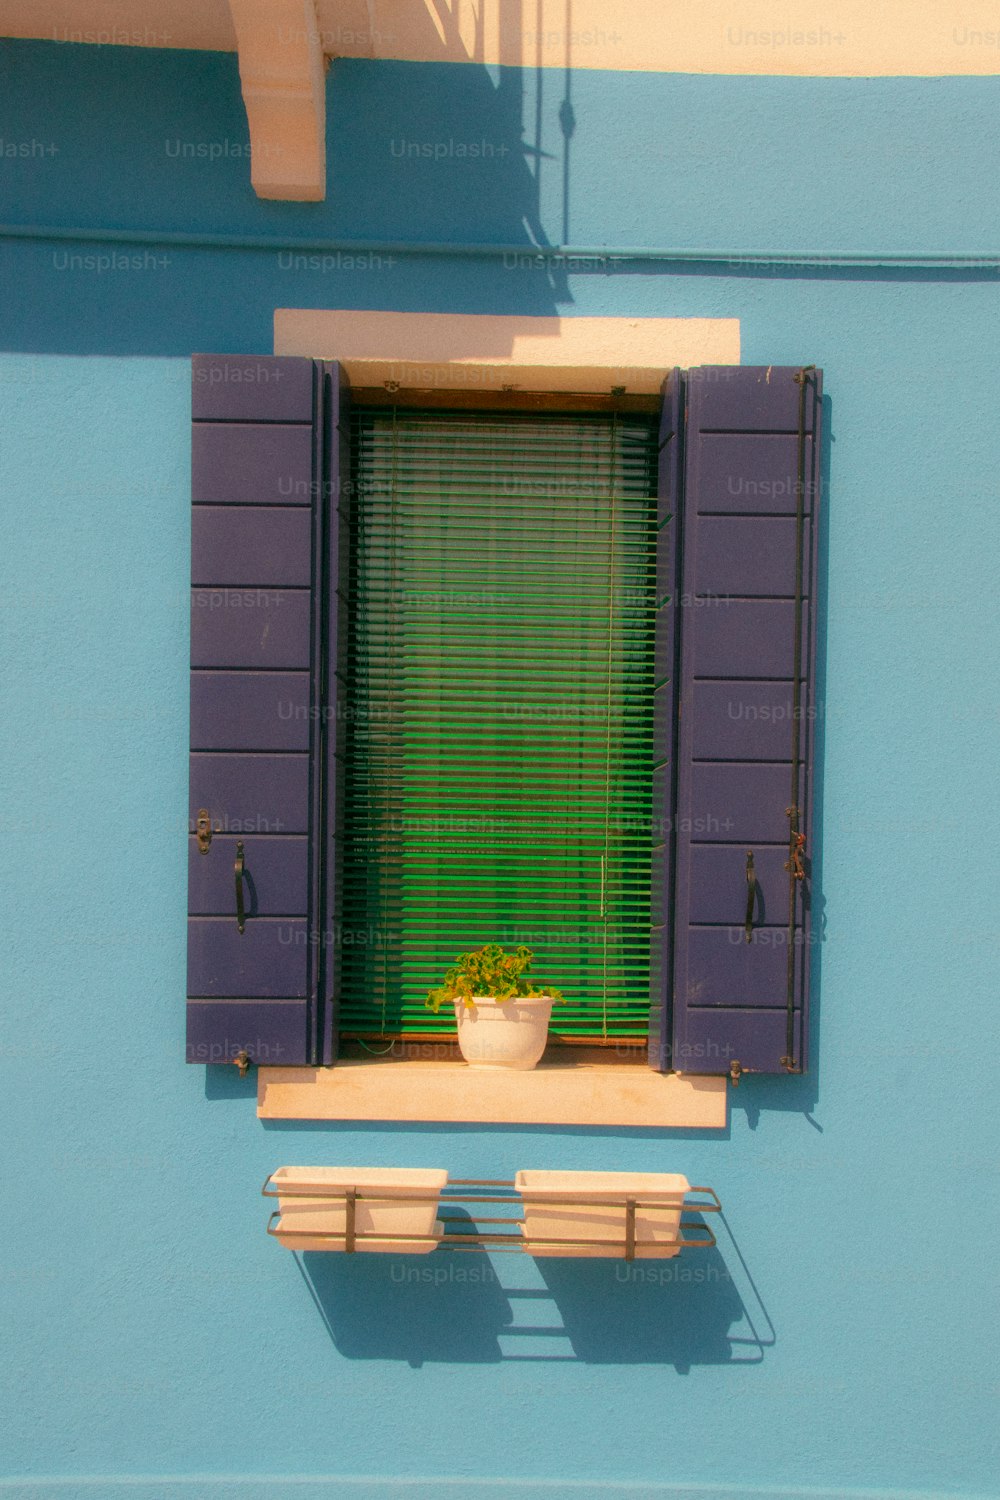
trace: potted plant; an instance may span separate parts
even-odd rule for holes
[[[563,998],[556,989],[539,990],[527,976],[533,959],[532,949],[520,945],[510,954],[497,944],[487,944],[483,948],[457,956],[454,967],[447,970],[443,985],[428,994],[426,1005],[436,1013],[445,1002],[454,1004],[459,1047],[466,1061],[475,1068],[526,1070],[534,1068],[544,1051],[552,1005]]]

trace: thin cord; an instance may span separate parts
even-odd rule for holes
[[[392,431],[390,489],[390,575],[389,584],[390,616],[389,627],[391,660],[397,660],[397,641],[396,622],[393,616],[396,603],[397,557],[397,508],[398,439],[397,408],[394,403],[392,410]],[[382,945],[382,986],[380,1016],[381,1033],[386,1033],[387,999],[389,979],[389,951],[387,914],[385,908],[385,893],[386,881],[384,872],[379,884],[379,907],[385,939]],[[387,788],[391,825],[395,762],[394,758],[395,728],[391,712],[388,717],[387,771]]]
[[[782,1063],[788,1071],[796,1071],[797,1065],[794,1050],[795,947],[798,844],[801,810],[799,805],[801,749],[800,733],[804,567],[803,553],[806,467],[806,403],[809,374],[813,366],[801,368],[796,377],[799,386],[796,503],[796,552],[793,658],[791,773],[790,800],[787,812],[789,820],[789,881],[786,971],[786,1048]],[[815,505],[815,496],[811,495],[811,515]],[[815,447],[816,436],[814,423],[813,442]]]
[[[169,230],[157,227],[130,229],[64,225],[0,224],[0,239],[168,245],[206,249],[313,252],[481,258],[533,255],[539,250],[568,261],[591,261],[596,271],[626,262],[721,264],[738,273],[768,266],[852,270],[891,268],[932,271],[995,272],[1000,268],[1000,255],[996,251],[977,254],[949,251],[925,254],[902,251],[851,252],[789,251],[747,248],[598,245],[528,245],[515,243],[400,241],[276,236]]]
[[[604,853],[602,857],[601,884],[602,952],[602,1039],[607,1040],[607,1009],[608,928],[606,896],[606,880],[610,850],[611,724],[616,549],[616,522],[617,518],[615,472],[614,466],[617,449],[617,412],[612,412],[609,464],[610,535],[608,620],[606,666],[606,738],[604,812]]]

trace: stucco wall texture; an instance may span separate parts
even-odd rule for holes
[[[20,42],[0,44],[0,175],[13,236],[1,239],[0,484],[2,488],[4,1023],[2,1046],[5,1177],[2,1496],[426,1497],[925,1497],[996,1496],[997,1152],[992,1070],[997,1024],[997,803],[990,793],[998,723],[997,273],[985,266],[795,269],[744,263],[740,252],[810,250],[983,256],[1000,251],[992,140],[1000,95],[996,79],[722,78],[594,71],[569,79],[466,65],[340,62],[329,73],[330,197],[320,206],[262,204],[252,196],[234,57]],[[274,308],[307,306],[511,315],[739,318],[744,363],[821,363],[829,396],[818,977],[812,1072],[803,1080],[744,1079],[726,1132],[261,1123],[252,1079],[183,1065],[185,928],[190,352],[270,351]],[[675,1170],[715,1187],[727,1208],[716,1254],[660,1264],[313,1257],[305,1269],[265,1237],[260,1182],[284,1163],[443,1166],[456,1176],[510,1177],[520,1167]],[[714,248],[731,262],[610,261],[594,267],[398,248],[418,240]],[[293,264],[290,247],[350,240],[373,243],[323,270]],[[493,155],[407,154],[406,143],[490,142]]]

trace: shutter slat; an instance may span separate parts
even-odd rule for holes
[[[794,604],[793,600],[734,600],[721,598],[702,605],[694,604],[682,611],[689,644],[685,670],[694,678],[793,678]],[[808,620],[803,618],[803,641],[808,644]]]
[[[313,430],[311,425],[195,423],[192,439],[192,498],[194,502],[253,504],[308,504],[310,496]]]
[[[696,460],[701,514],[739,513],[795,515],[798,454],[797,434],[751,433],[740,434],[702,432]],[[807,470],[812,471],[812,437],[807,437]],[[813,496],[808,489],[805,495],[805,508],[808,514]]]
[[[230,750],[281,751],[308,750],[311,691],[309,672],[199,671],[192,672],[191,691],[191,750]]]
[[[192,360],[192,416],[195,421],[213,420],[302,422],[311,423],[313,412],[313,362],[294,357],[280,357],[221,355],[193,355]]]
[[[191,664],[193,668],[308,668],[310,659],[311,594],[308,589],[255,588],[251,589],[195,587],[192,592],[191,635]]]
[[[798,390],[792,379],[797,367],[763,366],[704,366],[690,370],[687,376],[691,422],[700,432],[729,431],[739,434],[783,432],[797,434],[799,405]],[[816,431],[818,424],[818,402],[814,401],[807,407],[805,429],[807,434]],[[699,456],[695,452],[691,457],[696,463]]]
[[[249,833],[309,833],[309,755],[238,754],[194,752],[190,757],[192,818],[205,806],[224,832]]]
[[[308,893],[307,838],[303,835],[278,835],[267,838],[244,838],[242,834],[214,834],[212,847],[218,858],[201,856],[194,835],[189,840],[189,913],[199,916],[231,915],[234,910],[234,867],[238,840],[251,847],[252,858],[247,865],[247,910],[250,916],[285,916],[307,912]]]
[[[308,922],[305,917],[249,918],[241,935],[234,915],[229,917],[192,917],[189,924],[188,985],[190,997],[263,998],[292,998],[306,1000],[308,984]]]
[[[685,782],[686,795],[678,810],[678,831],[688,844],[746,841],[780,842],[787,838],[788,824],[785,812],[790,799],[790,764],[737,761],[724,763],[695,761],[686,771]]]
[[[312,580],[312,513],[308,506],[269,507],[197,505],[193,513],[193,585],[212,588],[229,587],[265,588],[275,586],[310,588]]]
[[[762,596],[795,597],[795,518],[762,516],[721,518],[714,516],[700,519],[696,529],[697,541],[695,558],[686,560],[686,576],[690,576],[690,589],[698,596],[724,595],[749,597]]]
[[[745,680],[695,681],[691,693],[693,705],[692,755],[699,760],[727,759],[780,760],[788,757],[793,706],[791,682],[756,682]]]
[[[745,943],[742,927],[727,926],[691,927],[687,941],[689,972],[697,976],[697,1002],[699,1007],[711,1006],[723,1009],[752,1007],[779,1008],[784,1012],[783,998],[786,984],[786,934],[783,926],[755,928],[755,938],[751,944]],[[729,1062],[737,1055],[732,1053],[723,1070],[728,1072]],[[784,1047],[771,1062],[776,1065]],[[725,1035],[724,1027],[717,1032],[720,1038]],[[777,1065],[764,1071],[780,1071]],[[750,1062],[740,1059],[747,1068]]]
[[[203,1000],[188,1005],[187,1022],[187,1060],[192,1063],[211,1064],[230,1063],[243,1052],[259,1065],[299,1065],[302,1060],[302,1035],[304,1027],[304,1002],[297,999],[263,999]]]
[[[744,844],[701,844],[692,846],[690,856],[689,919],[694,926],[726,924],[732,930],[734,913],[745,912],[747,889],[745,872],[746,848]],[[783,865],[787,857],[787,840],[770,847],[759,842],[754,851],[756,877],[758,889],[755,911],[756,923],[783,931],[787,916],[788,877]],[[744,933],[740,928],[737,935],[746,947]]]

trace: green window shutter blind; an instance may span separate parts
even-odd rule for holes
[[[353,528],[341,920],[341,1032],[369,1037],[453,1032],[454,1014],[432,1015],[423,1000],[459,952],[493,941],[535,950],[534,975],[566,996],[551,1018],[556,1036],[611,1038],[646,1034],[649,1007],[650,855],[656,438],[654,424],[641,417],[430,412],[361,408],[352,417]]]

